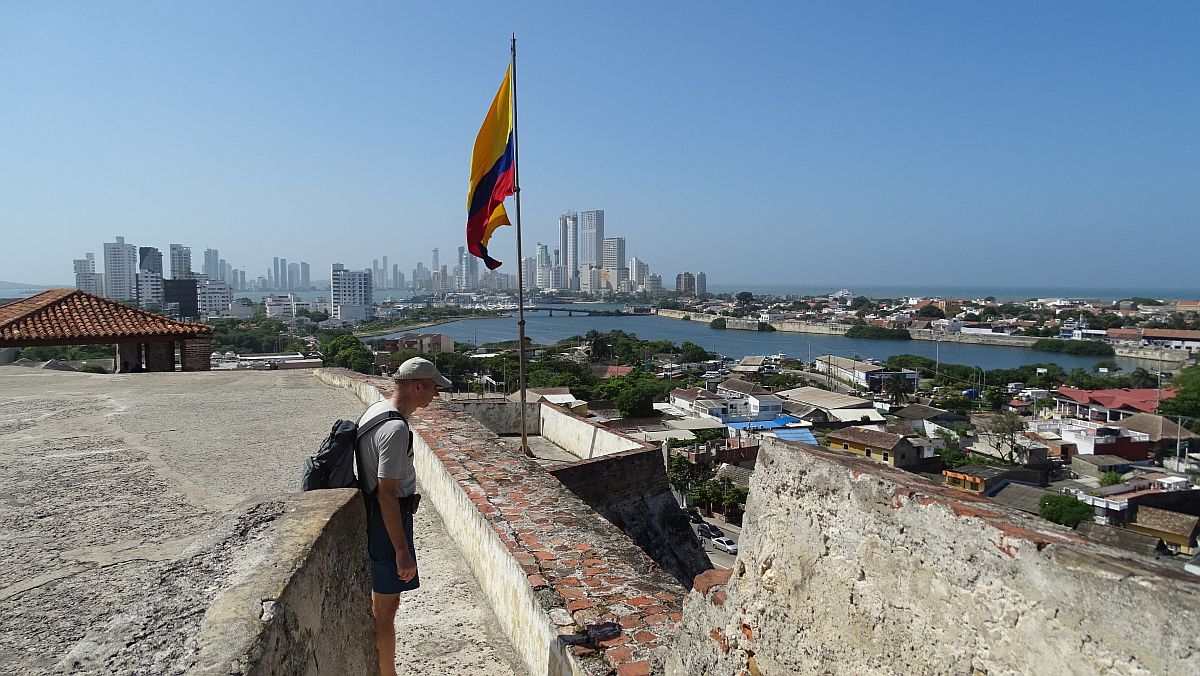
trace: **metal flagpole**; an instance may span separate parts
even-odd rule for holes
[[[517,124],[517,101],[516,92],[517,82],[516,59],[516,41],[514,32],[511,43],[512,96],[513,126],[513,171],[516,214],[516,238],[517,252],[519,321],[518,326],[519,385],[520,391],[521,450],[528,456],[532,457],[528,442],[526,415],[526,377],[524,349],[525,345],[525,319],[524,315],[523,258],[519,172],[519,162]]]

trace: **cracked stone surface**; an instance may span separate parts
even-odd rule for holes
[[[364,407],[346,391],[321,384],[306,371],[174,373],[103,375],[43,371],[0,366],[0,571],[0,673],[181,673],[195,647],[189,643],[208,603],[239,574],[229,552],[269,523],[271,504],[264,496],[297,491],[301,465],[337,418],[355,417]],[[512,674],[516,662],[476,584],[431,509],[417,518],[423,588],[404,600],[397,619],[401,673]]]

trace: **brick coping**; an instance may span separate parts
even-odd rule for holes
[[[651,663],[662,664],[656,649],[666,646],[682,615],[683,596],[687,593],[629,538],[574,495],[537,462],[526,457],[451,402],[439,401],[411,416],[412,430],[425,442],[485,520],[525,574],[530,587],[560,635],[574,634],[580,629],[603,622],[616,622],[622,630],[618,636],[586,646],[570,646],[570,650],[580,661],[600,660],[619,673],[649,673]],[[386,397],[392,381],[338,369],[324,369],[375,387]]]

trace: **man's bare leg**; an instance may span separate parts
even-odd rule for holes
[[[372,609],[375,625],[376,647],[379,659],[379,667],[381,676],[396,676],[395,661],[395,655],[396,637],[394,624],[401,594],[381,594],[372,592]]]

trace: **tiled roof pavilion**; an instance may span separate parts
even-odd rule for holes
[[[179,321],[71,288],[61,288],[50,290],[0,307],[0,348],[94,344],[118,344],[118,363],[135,370],[174,370],[174,343],[181,342],[184,370],[208,370],[213,327],[205,324]]]

